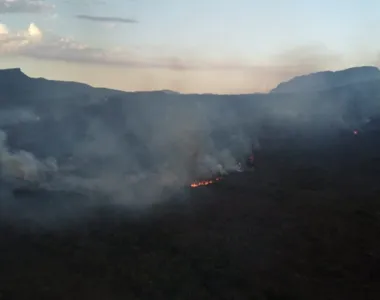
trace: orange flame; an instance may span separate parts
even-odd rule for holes
[[[221,180],[221,178],[219,177],[213,180],[209,180],[199,181],[194,182],[190,185],[193,189],[194,188],[202,186],[206,186],[217,182]]]

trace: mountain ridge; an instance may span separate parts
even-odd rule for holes
[[[363,66],[359,67],[354,67],[336,71],[325,71],[317,72],[296,76],[287,81],[280,82],[275,88],[266,93],[230,94],[204,93],[193,93],[185,94],[175,91],[165,89],[146,91],[128,91],[103,87],[95,87],[89,84],[80,82],[61,80],[53,80],[41,77],[31,77],[24,73],[21,68],[14,68],[0,69],[0,87],[12,87],[19,89],[19,83],[29,87],[29,89],[34,87],[39,89],[44,88],[53,89],[56,91],[64,92],[69,90],[68,85],[72,85],[72,90],[80,93],[92,91],[102,91],[108,93],[134,93],[154,94],[177,95],[217,95],[224,96],[243,95],[276,94],[303,93],[325,91],[343,87],[354,84],[358,84],[371,81],[380,81],[380,70],[374,66]]]
[[[285,93],[308,92],[315,92],[334,88],[351,84],[374,80],[380,80],[380,70],[374,66],[362,66],[358,67],[354,67],[335,71],[324,71],[301,75],[280,83],[275,88],[270,91],[270,93]]]
[[[31,77],[24,73],[21,68],[7,68],[5,69],[0,69],[0,85],[5,83],[8,84],[13,81],[23,80],[24,81],[29,80],[34,83],[38,82],[41,83],[46,83],[64,85],[72,84],[78,87],[95,89],[96,90],[102,90],[111,92],[130,93],[155,93],[176,94],[180,94],[179,92],[166,89],[147,91],[128,91],[103,87],[96,87],[86,83],[67,80],[54,80],[42,77]]]

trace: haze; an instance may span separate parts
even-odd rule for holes
[[[0,68],[21,67],[28,76],[84,82],[92,85],[130,91],[168,89],[186,93],[241,93],[266,92],[281,82],[297,75],[323,70],[335,70],[361,65],[379,65],[377,38],[380,33],[379,17],[380,3],[374,0],[326,1],[311,1],[291,0],[287,1],[217,0],[202,1],[166,0],[155,1],[143,0],[124,1],[120,0],[66,0],[0,0]]]

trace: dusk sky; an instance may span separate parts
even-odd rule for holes
[[[243,93],[268,91],[280,81],[288,79],[296,75],[329,69],[333,70],[360,65],[378,65],[380,61],[380,0],[321,0],[317,1],[301,0],[84,0],[0,0],[0,68],[20,67],[28,76],[84,82],[92,85],[125,90],[153,90],[168,89],[183,92]]]

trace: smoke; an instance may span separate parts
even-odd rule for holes
[[[304,120],[314,120],[311,124],[316,125],[316,118],[311,115],[324,115],[323,121],[331,117],[340,122],[339,104],[321,101],[317,106],[313,101],[305,101],[305,95],[282,96],[280,101],[276,98],[267,96],[265,100],[255,95],[223,97],[158,93],[143,93],[112,96],[105,102],[95,102],[72,111],[68,110],[62,118],[51,120],[40,119],[37,113],[30,113],[17,109],[2,112],[8,126],[38,120],[38,126],[34,127],[30,124],[24,125],[18,132],[18,146],[26,150],[11,151],[4,131],[1,131],[1,165],[3,178],[33,182],[46,190],[79,192],[92,198],[101,196],[114,203],[122,204],[128,207],[148,205],[162,201],[173,195],[179,190],[190,185],[195,180],[212,178],[218,174],[225,174],[236,171],[237,164],[252,150],[262,148],[258,132],[259,128],[267,120],[272,121],[288,122],[295,121],[299,124],[306,124]],[[54,158],[37,158],[34,150],[49,149],[55,144],[58,150],[54,154]],[[33,136],[33,146],[29,146],[30,140],[26,135]]]
[[[13,109],[1,110],[0,113],[0,126],[5,126],[17,124],[23,122],[35,122],[40,120],[40,117],[32,111],[25,109],[19,108],[17,109]]]
[[[26,151],[20,150],[15,152],[11,152],[8,148],[7,143],[7,136],[5,132],[0,130],[0,159],[1,175],[3,180],[11,180],[11,181],[19,179],[25,180],[31,182],[39,182],[43,180],[46,174],[53,172],[57,172],[58,168],[57,164],[54,158],[48,158],[43,161],[38,160],[32,153]]]
[[[74,95],[62,111],[58,119],[54,113],[62,107],[60,93],[57,87],[55,99],[48,101],[50,94],[46,95],[41,90],[33,111],[16,106],[0,111],[0,124],[5,131],[0,131],[0,141],[2,181],[10,182],[14,186],[20,185],[45,190],[47,194],[25,193],[22,198],[35,198],[33,202],[53,198],[55,207],[45,211],[49,215],[60,210],[60,201],[66,203],[83,197],[87,200],[85,207],[111,203],[130,208],[145,208],[173,197],[193,182],[236,171],[238,162],[246,159],[251,150],[266,149],[268,137],[279,139],[297,136],[300,132],[313,137],[320,135],[322,140],[333,129],[348,128],[362,120],[367,120],[374,111],[379,111],[377,98],[365,93],[364,89],[311,93],[225,96],[207,95],[184,95],[161,92],[147,93],[109,93],[106,101],[98,101],[96,92],[82,105],[69,105],[81,101],[81,95]],[[71,211],[61,213],[71,215]],[[65,86],[64,95],[69,87]],[[104,99],[104,92],[99,98]]]
[[[45,126],[46,119],[37,119],[36,128],[24,122],[26,118],[14,116],[16,110],[2,112],[8,119],[7,126],[19,126],[17,144],[22,147],[24,141],[24,150],[16,150],[10,145],[5,131],[0,131],[1,181],[10,183],[14,188],[26,188],[30,190],[30,197],[53,197],[48,194],[41,195],[32,191],[37,189],[52,192],[67,192],[83,195],[95,206],[99,204],[99,199],[106,199],[107,203],[120,204],[129,208],[144,207],[166,200],[200,178],[210,178],[220,174],[226,174],[236,169],[237,160],[232,150],[232,145],[226,142],[229,138],[238,148],[248,144],[242,142],[244,138],[242,132],[238,137],[230,134],[223,129],[220,140],[226,143],[218,144],[218,138],[211,138],[212,134],[218,127],[236,125],[232,117],[222,120],[205,106],[194,107],[177,105],[175,108],[167,106],[152,109],[124,107],[110,116],[104,112],[98,117],[92,115],[86,118],[84,136],[76,137],[69,132],[78,132],[66,118],[57,118],[55,125]],[[51,148],[50,144],[62,145],[61,149],[68,149],[64,144],[69,144],[70,156],[65,158],[64,152],[56,157],[38,157],[27,149]],[[45,135],[49,126],[56,129],[51,137]],[[29,146],[29,134],[33,135],[34,145]],[[47,215],[57,211],[57,207],[48,210]],[[41,215],[35,213],[33,218],[41,219]],[[102,107],[103,103],[96,103]]]
[[[80,141],[73,142],[73,151],[69,161],[63,161],[60,165],[60,171],[49,185],[72,190],[91,191],[98,191],[110,197],[112,201],[130,206],[138,206],[150,204],[161,201],[175,193],[179,190],[190,185],[194,180],[213,177],[217,174],[226,174],[236,169],[238,155],[247,152],[250,148],[247,136],[242,133],[237,137],[223,129],[237,124],[239,118],[230,116],[229,119],[217,116],[218,113],[206,106],[180,103],[167,103],[168,99],[148,99],[133,103],[126,101],[119,102],[119,107],[117,99],[111,99],[117,107],[112,113],[112,120],[108,118],[107,113],[102,114],[100,118],[89,118],[84,138]],[[222,127],[220,141],[210,135]],[[235,145],[239,151],[232,153]]]

